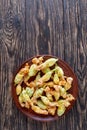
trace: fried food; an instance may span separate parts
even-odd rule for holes
[[[53,116],[57,113],[59,117],[60,116],[64,114],[66,109],[71,103],[71,101],[75,100],[75,99],[72,94],[71,95],[68,91],[72,86],[73,78],[71,77],[67,77],[64,73],[63,69],[59,66],[58,65],[58,59],[54,58],[50,58],[44,61],[44,57],[36,57],[32,59],[32,63],[29,67],[29,65],[27,62],[24,67],[19,70],[15,77],[14,82],[16,88],[16,92],[20,106],[25,108],[28,109],[32,109],[35,113],[44,115],[48,115],[49,114]]]

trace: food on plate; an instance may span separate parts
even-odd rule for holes
[[[75,100],[75,98],[73,96],[69,91],[72,86],[73,78],[65,75],[63,70],[58,64],[58,59],[54,58],[50,58],[46,60],[44,60],[44,57],[36,57],[32,59],[32,63],[31,65],[27,62],[19,71],[16,75],[14,81],[14,86],[16,90],[16,94],[18,98],[18,101],[21,107],[23,107],[26,109],[32,109],[35,113],[45,115],[50,115],[54,116],[56,113],[58,116],[62,116],[65,112],[67,107],[69,107],[71,103],[71,101]]]

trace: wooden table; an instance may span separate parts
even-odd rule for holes
[[[0,130],[87,130],[87,0],[0,0]],[[79,92],[78,99],[72,110],[65,116],[58,120],[52,122],[46,123],[42,123],[38,121],[35,121],[27,117],[20,112],[16,107],[12,99],[11,92],[11,84],[13,75],[18,67],[27,59],[33,56],[39,54],[51,54],[61,58],[67,62],[72,68],[76,74],[78,78],[79,86]]]

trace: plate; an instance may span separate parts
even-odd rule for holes
[[[43,122],[48,121],[52,121],[60,118],[62,118],[57,116],[59,115],[50,116],[52,115],[41,115],[37,114],[30,109],[22,108],[19,103],[18,100],[18,96],[16,94],[16,87],[14,85],[14,79],[16,75],[19,71],[25,64],[27,62],[28,62],[30,66],[32,63],[32,58],[35,58],[33,57],[31,58],[26,61],[19,67],[14,76],[12,82],[12,96],[15,103],[17,107],[22,113],[31,118],[35,120],[41,121]],[[72,101],[70,106],[68,108],[67,107],[65,112],[64,114],[68,113],[68,112],[73,106],[77,98],[78,94],[78,82],[77,78],[75,74],[71,68],[66,62],[61,59],[58,58],[57,64],[63,69],[64,73],[64,75],[69,76],[73,78],[73,81],[71,89],[68,91],[74,96],[75,100]],[[53,58],[57,58],[57,57],[49,55],[41,55],[37,56],[34,57],[38,57],[43,56],[44,60],[46,60],[53,57]]]

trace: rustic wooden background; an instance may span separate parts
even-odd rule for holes
[[[0,130],[87,130],[87,0],[0,0]],[[33,56],[40,54],[51,54],[59,57],[66,61],[72,68],[76,74],[78,78],[79,84],[79,94],[78,99],[75,105],[71,111],[65,116],[61,120],[53,121],[55,122],[43,123],[39,122],[26,117],[18,110],[12,100],[11,93],[11,83],[13,75],[16,69],[27,59]]]

